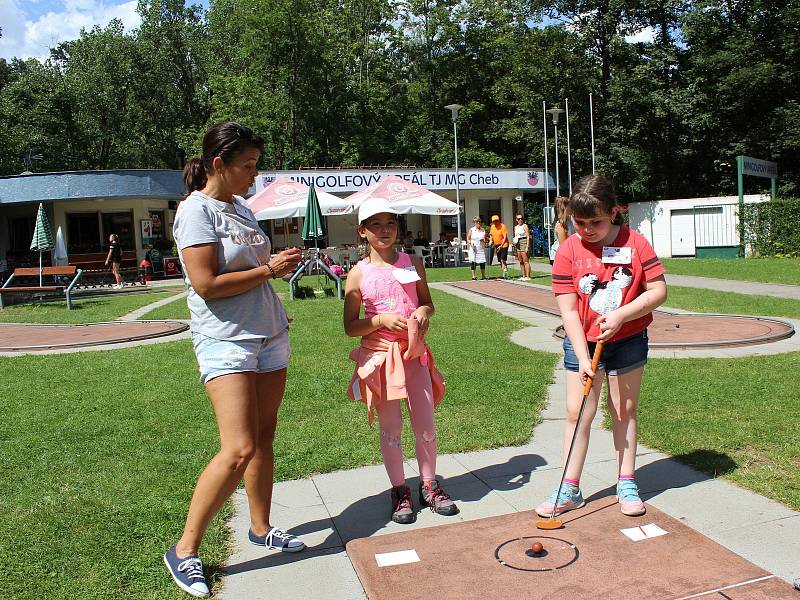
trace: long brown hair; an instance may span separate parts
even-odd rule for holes
[[[569,213],[569,198],[566,196],[557,196],[554,201],[554,205],[556,221],[566,230]]]
[[[586,175],[578,181],[569,200],[569,209],[571,213],[579,218],[591,218],[600,213],[610,215],[614,207],[618,207],[617,196],[613,183],[603,175]],[[622,215],[619,211],[613,224],[619,225],[623,223]]]
[[[263,152],[264,140],[249,128],[236,122],[230,121],[214,125],[204,136],[202,148],[202,156],[191,158],[186,164],[183,171],[183,180],[188,193],[201,189],[206,185],[208,173],[213,172],[213,159],[218,156],[227,163],[246,148],[256,148]]]

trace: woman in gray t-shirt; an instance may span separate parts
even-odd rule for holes
[[[203,140],[203,156],[189,160],[183,172],[189,195],[178,207],[174,225],[174,234],[187,284],[193,342],[201,377],[216,414],[220,436],[220,451],[213,457],[197,481],[181,539],[164,554],[164,561],[178,587],[196,596],[210,595],[197,552],[209,523],[244,476],[251,519],[249,539],[252,543],[293,553],[304,549],[304,542],[270,523],[270,509],[274,474],[273,445],[279,407],[283,398],[289,357],[288,322],[284,308],[268,281],[290,273],[300,260],[300,249],[292,248],[271,257],[271,244],[242,198],[253,183],[264,140],[239,123],[225,122],[211,128]]]

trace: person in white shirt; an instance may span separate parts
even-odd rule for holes
[[[474,226],[468,230],[466,238],[468,247],[468,259],[470,264],[472,280],[476,280],[476,266],[480,266],[481,279],[485,280],[486,248],[486,232],[483,227],[481,218],[477,215],[473,220]]]

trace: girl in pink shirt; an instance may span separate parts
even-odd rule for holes
[[[562,487],[536,508],[538,514],[546,517],[584,506],[579,481],[588,448],[591,424],[596,411],[603,380],[608,378],[608,404],[613,424],[613,435],[618,465],[617,497],[623,514],[634,516],[644,514],[645,509],[634,480],[637,439],[636,412],[648,346],[647,327],[652,320],[652,311],[666,301],[667,293],[663,267],[646,239],[623,224],[613,185],[605,177],[593,175],[580,179],[569,201],[569,210],[577,232],[560,244],[553,266],[552,280],[566,335],[564,342],[567,385],[567,416],[564,437],[565,457],[574,433],[575,442]],[[584,415],[576,432],[578,416],[583,399],[583,388],[588,378],[593,378],[593,385],[588,397]],[[591,357],[598,341],[604,344],[597,378],[591,368]]]
[[[448,516],[458,514],[458,509],[436,479],[437,444],[434,411],[444,392],[444,382],[424,341],[424,335],[434,310],[421,259],[395,250],[398,226],[396,212],[385,199],[369,199],[359,207],[359,236],[366,238],[370,253],[348,273],[344,309],[344,325],[347,336],[362,337],[361,345],[349,355],[357,363],[347,395],[368,405],[371,423],[373,410],[377,412],[380,428],[380,445],[385,467],[391,483],[391,519],[404,525],[416,521],[410,489],[405,482],[401,437],[403,425],[400,401],[405,398],[416,443],[416,453],[420,475],[419,498],[421,504],[440,514]]]

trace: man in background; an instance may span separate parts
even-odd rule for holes
[[[491,223],[490,232],[491,242],[501,266],[503,279],[507,279],[507,263],[508,251],[510,243],[508,237],[509,229],[501,222],[499,214],[491,216]]]

